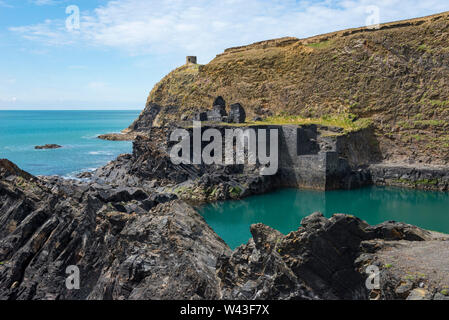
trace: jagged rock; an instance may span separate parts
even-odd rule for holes
[[[22,170],[16,165],[10,161],[6,159],[0,159],[0,179],[5,179],[11,176],[16,177],[20,177],[24,178],[28,180],[32,180],[35,179],[32,175]]]
[[[354,260],[358,254],[358,250],[360,243],[366,236],[364,229],[367,225],[358,219],[342,215],[337,215],[328,220],[319,212],[302,221],[304,226],[297,231],[285,236],[263,225],[255,225],[250,228],[254,238],[248,244],[240,247],[229,257],[223,257],[219,260],[218,274],[222,281],[222,289],[227,299],[312,299],[316,298],[333,299],[362,299],[366,298],[363,288],[363,277],[352,268]],[[240,285],[250,280],[258,284],[257,289],[249,296]]]
[[[414,226],[403,223],[400,223],[392,221],[388,221],[383,223],[376,226],[369,227],[367,230],[372,233],[373,237],[386,240],[398,240],[419,241],[423,241],[428,240],[432,238],[432,233]]]
[[[90,179],[92,176],[93,175],[92,172],[83,172],[79,174],[76,177],[80,179]]]
[[[191,299],[218,299],[220,295],[215,270],[216,258],[223,253],[229,253],[229,249],[224,243],[192,208],[184,203],[174,200],[173,195],[153,195],[145,201],[151,201],[152,210],[128,213],[118,212],[110,201],[134,201],[124,206],[140,205],[139,199],[144,197],[138,189],[116,189],[109,187],[97,190],[100,185],[92,184],[90,188],[82,183],[73,184],[67,183],[68,188],[57,178],[46,181],[32,177],[27,179],[23,177],[16,183],[12,178],[17,170],[8,163],[1,161],[1,172],[8,172],[9,180],[0,179],[0,271],[0,299]],[[76,265],[80,270],[80,290],[68,290],[65,285],[66,267]],[[106,190],[112,198],[105,199],[101,196]],[[79,199],[74,196],[79,188],[83,190]]]
[[[161,112],[162,108],[159,104],[149,103],[144,110],[128,129],[128,131],[147,131],[151,129],[152,128],[155,121],[160,112]],[[129,132],[124,132],[127,133]]]
[[[436,293],[433,299],[434,300],[449,300],[449,296],[441,294],[442,293]]]
[[[130,133],[113,133],[100,135],[99,134],[98,139],[110,141],[134,141],[137,137],[138,136],[142,135],[142,133],[132,132]]]
[[[155,137],[154,141],[136,140],[134,155],[124,155],[95,174],[89,182],[72,181],[57,177],[37,178],[23,171],[7,160],[0,160],[0,300],[31,299],[159,299],[366,299],[374,297],[380,299],[442,299],[448,285],[448,236],[428,231],[402,223],[388,222],[373,227],[352,216],[337,214],[327,220],[320,212],[304,218],[299,229],[286,235],[262,224],[251,226],[252,239],[232,252],[192,207],[181,201],[172,193],[166,193],[158,186],[167,175],[183,172],[189,177],[194,177],[203,170],[170,166],[164,153],[153,144],[161,144]],[[196,178],[205,190],[218,185],[225,195],[235,183],[227,170],[206,172]],[[74,265],[80,268],[81,290],[68,290],[65,285],[66,267]],[[379,266],[381,287],[373,292],[365,287],[367,265]],[[132,182],[121,186],[106,183],[108,177]],[[268,178],[257,176],[255,186],[267,185],[263,181]],[[410,280],[408,270],[416,270],[416,278]]]
[[[419,288],[412,290],[412,291],[406,300],[429,300],[429,295],[430,295],[428,291],[424,289]]]

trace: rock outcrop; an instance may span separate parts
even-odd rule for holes
[[[220,299],[220,293],[215,275],[215,265],[218,256],[230,250],[224,243],[192,208],[169,195],[153,193],[149,195],[145,190],[137,188],[113,188],[107,185],[87,184],[55,178],[39,179],[19,171],[13,164],[2,160],[1,166],[0,197],[0,299],[166,299]],[[72,265],[80,268],[80,290],[68,290],[65,284],[66,268]]]
[[[40,146],[35,146],[35,149],[38,150],[53,149],[57,149],[62,148],[62,146],[55,144],[48,144]]]
[[[7,160],[0,160],[0,300],[44,299],[49,300],[80,299],[321,299],[447,299],[447,257],[449,237],[427,231],[408,225],[390,222],[373,227],[352,216],[338,214],[328,219],[318,212],[304,219],[299,230],[286,235],[261,224],[251,226],[252,239],[232,252],[194,209],[171,194],[157,193],[157,188],[145,187],[115,187],[110,185],[31,176]],[[380,287],[369,291],[365,285],[367,265],[379,266]],[[67,267],[79,267],[80,290],[66,288]]]
[[[447,35],[449,31],[449,13],[445,12],[434,16],[384,24],[377,30],[364,28],[350,29],[305,39],[287,38],[271,40],[226,50],[205,66],[184,66],[175,70],[157,84],[150,93],[143,116],[149,114],[155,103],[163,108],[157,124],[178,123],[181,116],[187,114],[190,118],[206,106],[211,106],[215,97],[222,96],[228,101],[242,103],[249,118],[286,117],[300,117],[321,124],[334,117],[344,117],[346,122],[367,119],[373,123],[382,160],[401,163],[411,160],[421,164],[449,165],[448,123],[449,89],[449,56],[447,52]],[[147,127],[147,118],[143,117],[131,126],[132,130]],[[177,112],[170,112],[172,106],[177,106]]]
[[[251,230],[253,237],[247,245],[240,246],[229,256],[221,256],[217,269],[224,298],[229,299],[414,299],[417,289],[421,299],[443,299],[447,289],[448,269],[444,266],[449,261],[447,256],[448,236],[430,232],[405,224],[390,222],[375,226],[371,226],[353,216],[338,214],[327,220],[321,213],[316,213],[302,220],[302,227],[286,236],[262,224],[252,225]],[[379,288],[368,289],[366,285],[368,265],[378,267]],[[433,251],[426,252],[427,248]]]

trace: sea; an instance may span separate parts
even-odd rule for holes
[[[98,135],[119,132],[129,126],[139,116],[140,110],[112,111],[5,111],[0,111],[0,158],[5,158],[15,163],[22,169],[34,175],[57,175],[69,178],[73,178],[81,172],[94,170],[106,164],[121,154],[132,152],[132,142],[126,142],[106,141],[98,139]],[[56,144],[63,146],[59,149],[47,150],[35,150],[35,145]]]

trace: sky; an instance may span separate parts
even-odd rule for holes
[[[115,0],[0,0],[0,110],[15,109],[143,109],[150,90],[162,77],[175,68],[185,63],[185,56],[197,55],[199,63],[205,64],[227,48],[280,37],[291,36],[301,38],[348,28],[424,16],[449,10],[449,0],[258,0]]]

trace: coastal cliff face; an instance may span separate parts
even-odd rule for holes
[[[293,117],[312,120],[319,123],[330,117],[341,119],[367,119],[373,124],[383,160],[401,162],[445,165],[449,163],[449,137],[447,133],[449,111],[449,49],[447,41],[449,30],[449,16],[447,12],[434,16],[382,25],[380,30],[354,29],[332,33],[307,39],[285,38],[229,49],[206,65],[187,64],[173,71],[154,87],[148,98],[147,106],[137,121],[129,127],[129,131],[145,130],[154,125],[161,125],[176,122],[212,105],[213,98],[220,95],[231,103],[240,102],[247,110],[248,118],[257,117],[268,118],[272,121]]]
[[[287,187],[315,188],[323,190],[359,187],[371,183],[447,191],[449,187],[447,167],[424,166],[430,164],[447,164],[449,160],[446,132],[448,116],[448,17],[446,13],[431,17],[384,25],[377,31],[354,29],[302,40],[286,38],[230,49],[205,66],[187,64],[168,75],[151,92],[146,108],[124,135],[106,136],[114,140],[134,139],[132,154],[126,154],[76,181],[53,177],[34,177],[7,160],[0,160],[0,299],[383,299],[448,299],[449,236],[394,222],[371,226],[351,215],[337,214],[328,219],[318,212],[298,223],[299,229],[286,235],[261,224],[251,226],[252,239],[232,252],[195,210],[190,203],[235,199]],[[260,175],[260,165],[194,165],[174,164],[169,157],[170,136],[175,124],[186,122],[211,103],[218,94],[244,105],[249,115],[265,118],[238,127],[279,128],[279,172],[272,176]],[[71,265],[80,268],[80,291],[66,288],[67,270]],[[380,284],[376,289],[367,289],[366,282],[369,267],[377,267]],[[215,123],[215,128],[225,131],[229,124]],[[331,121],[343,123],[343,127],[329,126]],[[404,159],[409,163],[423,162],[422,166],[404,164]]]
[[[298,231],[285,235],[261,224],[251,226],[252,240],[232,252],[192,207],[169,194],[159,193],[150,187],[116,187],[95,182],[76,182],[56,178],[39,178],[29,175],[7,160],[0,161],[0,300],[29,299],[133,299],[380,299],[449,299],[447,291],[447,256],[449,240],[448,236],[427,231],[408,225],[390,222],[373,227],[352,216],[339,214],[327,219],[318,212],[303,220]],[[66,288],[67,267],[76,266],[80,269],[80,290]],[[380,286],[372,290],[366,288],[367,266],[378,266]]]

